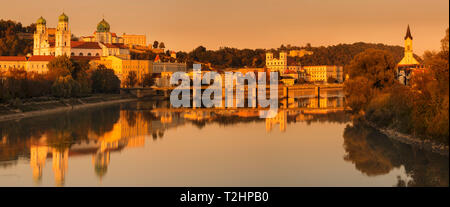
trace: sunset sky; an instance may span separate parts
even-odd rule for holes
[[[163,41],[168,49],[189,51],[202,44],[208,49],[216,49],[222,46],[242,48],[271,48],[286,44],[302,46],[309,42],[314,46],[324,46],[342,43],[364,42],[379,43],[402,46],[407,25],[410,24],[413,37],[415,53],[421,55],[426,50],[439,50],[440,41],[449,25],[449,0],[370,0],[365,1],[357,0],[223,0],[134,0],[120,1],[112,0],[70,1],[66,0],[12,1],[0,0],[0,19],[12,19],[26,25],[35,22],[41,15],[45,18],[49,27],[56,27],[57,17],[64,11],[69,17],[71,31],[77,36],[89,35],[93,33],[102,16],[111,24],[111,32],[147,35],[147,45],[155,40]]]

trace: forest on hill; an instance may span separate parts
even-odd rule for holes
[[[390,52],[393,56],[395,61],[399,62],[403,56],[404,47],[398,46],[379,44],[358,42],[351,44],[341,44],[329,46],[311,47],[312,46],[298,47],[286,47],[282,45],[278,48],[269,50],[263,49],[242,49],[223,47],[217,50],[207,50],[204,46],[200,46],[189,52],[177,52],[177,62],[187,62],[189,67],[192,67],[192,63],[198,63],[211,64],[211,67],[219,69],[232,68],[253,67],[260,68],[265,66],[265,55],[266,51],[273,51],[276,58],[279,51],[288,51],[292,49],[303,49],[314,52],[312,55],[306,55],[302,57],[293,57],[293,61],[298,62],[303,66],[316,65],[336,65],[347,66],[353,58],[353,57],[369,48],[384,50]],[[150,52],[143,54],[134,54],[134,57],[138,59],[153,59],[157,55]],[[168,55],[164,55],[161,59],[169,61],[171,60]],[[419,56],[416,55],[417,60],[422,60]]]
[[[369,48],[385,50],[391,53],[397,63],[403,56],[403,47],[361,42],[357,42],[352,44],[340,44],[329,46],[324,46],[312,47],[309,43],[305,46],[286,46],[282,45],[278,48],[272,49],[241,49],[226,47],[222,47],[217,50],[208,50],[205,46],[200,46],[189,52],[178,51],[176,60],[179,62],[187,62],[189,67],[192,67],[192,63],[199,63],[210,64],[212,68],[222,69],[229,68],[256,67],[265,67],[265,55],[266,51],[270,51],[275,52],[275,58],[279,51],[288,51],[294,49],[303,49],[314,52],[313,54],[300,57],[294,57],[293,61],[298,62],[302,65],[340,65],[347,66],[353,57]],[[6,56],[25,55],[32,52],[33,42],[29,39],[21,39],[19,34],[28,33],[33,33],[35,30],[35,23],[25,27],[21,23],[10,20],[0,20],[0,56]],[[132,59],[143,59],[154,60],[157,54],[148,51],[144,53],[131,53]],[[159,54],[162,61],[176,61],[170,57],[170,52]]]
[[[0,19],[0,56],[15,56],[19,55],[22,56],[32,52],[33,48],[33,40],[27,39],[21,39],[19,34],[26,33],[34,33],[35,29],[35,23],[28,26],[23,26],[20,22],[18,23],[14,21],[10,20],[6,20]]]

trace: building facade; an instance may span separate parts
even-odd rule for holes
[[[304,49],[300,49],[302,50],[290,50],[289,52],[289,56],[292,57],[302,57],[306,55],[312,55],[313,53],[312,51],[308,51]]]
[[[58,23],[56,28],[47,28],[46,21],[42,16],[36,21],[36,29],[34,36],[33,55],[48,56],[59,56],[64,55],[69,56],[107,56],[114,55],[127,57],[130,53],[128,47],[123,44],[123,38],[119,37],[114,33],[110,33],[110,26],[104,19],[98,23],[96,33],[95,31],[94,36],[84,37],[81,38],[82,41],[71,41],[71,33],[69,23],[69,17],[64,13],[58,17]]]
[[[146,36],[144,35],[126,34],[123,34],[122,39],[123,37],[123,43],[128,46],[130,47],[137,46],[146,46]]]
[[[280,52],[279,54],[279,58],[274,58],[274,56],[272,52],[267,52],[266,55],[266,67],[271,71],[277,71],[281,73],[284,73],[288,68],[288,64],[287,53],[285,52]]]
[[[343,82],[343,75],[344,77],[343,70],[343,66],[334,66],[336,65],[330,66],[325,65],[323,66],[303,66],[302,69],[303,71],[306,75],[306,81],[315,82],[327,82],[329,78],[333,78],[334,79],[339,83]]]

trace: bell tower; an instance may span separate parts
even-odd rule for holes
[[[46,31],[47,29],[46,24],[46,20],[42,17],[41,17],[37,20],[36,25],[36,30],[33,36],[34,40],[33,49],[33,55],[41,55],[42,51],[41,52],[41,48],[45,47],[44,41],[45,42]]]
[[[55,40],[55,56],[61,56],[63,55],[70,56],[71,52],[71,44],[70,46],[71,40],[71,35],[69,27],[69,20],[68,16],[63,13],[59,16],[58,20],[58,24],[56,29]]]
[[[404,38],[405,42],[404,55],[403,59],[400,61],[399,65],[414,65],[421,64],[414,58],[413,54],[413,50],[412,47],[413,47],[412,43],[413,37],[412,37],[409,25],[408,25],[405,37]]]

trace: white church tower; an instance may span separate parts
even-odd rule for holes
[[[47,34],[46,20],[42,17],[41,17],[37,20],[36,25],[36,30],[34,34],[34,40],[33,51],[33,55],[42,55],[43,51],[42,52],[42,48],[48,47],[48,43],[46,46],[47,40]]]
[[[56,30],[55,39],[55,56],[61,56],[63,55],[70,56],[71,52],[71,44],[70,46],[71,40],[71,35],[69,27],[69,20],[68,16],[63,13],[63,14],[59,16],[58,23]]]

